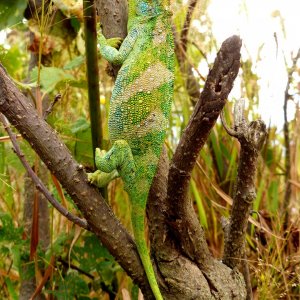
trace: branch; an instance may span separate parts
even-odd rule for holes
[[[188,197],[189,184],[192,171],[196,162],[197,157],[218,117],[232,88],[240,66],[240,55],[241,41],[238,36],[233,36],[224,41],[218,54],[213,67],[208,76],[203,90],[188,124],[183,134],[173,157],[169,172],[168,189],[168,217],[175,230],[173,231],[181,241],[182,249],[188,256],[200,265],[206,265],[210,256],[203,230],[199,224],[199,222]]]
[[[106,247],[132,279],[139,285],[147,299],[152,299],[152,293],[145,274],[134,242],[132,238],[114,215],[111,209],[99,193],[96,187],[89,185],[87,180],[87,176],[81,165],[75,162],[65,144],[63,144],[54,131],[46,122],[37,115],[36,111],[28,100],[16,87],[6,73],[6,72],[0,63],[0,110],[19,131],[45,163],[49,169],[61,183],[65,189],[71,196],[75,203],[86,219],[89,227],[93,233],[95,233],[104,246]]]
[[[9,124],[1,112],[0,114],[0,120],[3,124],[5,129],[10,137],[11,141],[13,145],[13,148],[17,156],[18,156],[24,167],[35,184],[37,188],[56,209],[63,215],[72,222],[76,224],[85,229],[89,229],[86,220],[80,218],[72,214],[55,199],[40,179],[32,169],[26,159],[19,146],[15,136],[9,126]]]
[[[182,48],[181,50],[185,53],[187,49],[187,44],[188,40],[187,38],[193,13],[196,6],[198,2],[198,0],[190,0],[188,3],[188,7],[187,11],[186,16],[181,34],[180,41],[181,46]]]
[[[258,156],[266,137],[267,132],[265,123],[259,119],[248,124],[243,115],[243,111],[235,108],[235,125],[236,131],[234,135],[239,141],[241,146],[235,194],[233,198],[233,202],[230,220],[225,236],[223,262],[232,269],[240,265],[244,250],[245,237],[250,211],[252,207],[252,204],[256,196],[255,189],[255,175]],[[235,107],[241,107],[239,105]]]

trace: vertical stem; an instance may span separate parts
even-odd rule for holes
[[[96,21],[96,13],[95,4],[94,0],[83,0],[83,6],[84,24],[85,34],[86,56],[86,61],[88,89],[89,106],[90,112],[91,127],[92,137],[93,151],[93,155],[95,155],[95,149],[98,147],[102,148],[103,144],[102,126],[100,104],[99,81],[99,70],[98,65],[97,44]]]
[[[284,216],[284,222],[283,224],[285,231],[288,227],[289,212],[288,209],[292,192],[290,180],[291,178],[291,171],[290,142],[289,121],[288,123],[287,109],[288,101],[291,97],[289,93],[289,88],[292,81],[292,77],[295,70],[296,70],[297,62],[300,57],[300,49],[299,49],[296,56],[292,60],[292,66],[288,73],[288,78],[284,98],[284,103],[283,107],[284,115],[284,127],[283,129],[284,133],[285,155],[285,182],[286,186],[283,204],[282,209]]]

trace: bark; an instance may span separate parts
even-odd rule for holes
[[[227,235],[225,235],[225,245],[223,259],[225,264],[232,268],[239,266],[244,250],[245,236],[251,207],[256,196],[255,189],[255,175],[258,156],[266,136],[266,125],[260,120],[252,122],[248,125],[243,126],[238,135],[238,139],[241,145],[240,155],[236,185],[236,189],[234,197],[229,226]]]
[[[153,255],[161,290],[165,300],[200,299],[206,300],[211,299],[245,299],[246,295],[243,279],[240,273],[233,271],[220,262],[208,256],[210,268],[201,268],[181,251],[180,245],[172,235],[170,235],[170,231],[168,227],[166,199],[167,195],[167,185],[169,165],[165,150],[162,155],[158,166],[158,170],[151,188],[147,206],[147,210],[149,222],[149,231]]]
[[[225,41],[222,46],[196,107],[189,124],[174,155],[169,172],[168,162],[165,154],[162,156],[149,198],[147,211],[149,218],[150,235],[154,257],[154,266],[157,271],[158,279],[165,299],[236,299],[241,300],[246,298],[246,291],[244,281],[241,274],[212,257],[208,249],[203,230],[200,225],[187,194],[191,172],[195,164],[197,156],[224,105],[238,71],[239,64],[241,40],[234,36]],[[0,68],[0,110],[29,142],[50,170],[58,179],[69,194],[87,221],[89,226],[132,279],[139,285],[143,292],[145,299],[154,299],[149,286],[132,238],[118,221],[110,208],[95,188],[87,183],[87,177],[82,167],[76,163],[50,126],[37,116],[36,112],[29,102],[16,88],[2,68]],[[124,2],[114,1],[110,3],[106,2],[106,8],[116,7],[120,9],[120,13],[124,12]],[[117,20],[117,14],[112,13],[113,20]],[[108,12],[103,10],[107,18],[109,17]],[[105,5],[104,1],[99,1],[100,5]],[[117,27],[121,26],[116,22]]]

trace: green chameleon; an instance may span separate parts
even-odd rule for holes
[[[128,35],[124,40],[119,50],[109,46],[109,42],[101,33],[99,40],[101,54],[105,59],[114,64],[122,65],[117,77],[110,101],[109,121],[108,121],[110,137],[113,144],[112,148],[107,152],[96,149],[96,164],[98,171],[89,175],[89,180],[100,187],[106,185],[108,181],[119,176],[123,179],[125,189],[129,195],[131,203],[131,218],[134,235],[139,255],[143,264],[149,282],[156,299],[163,299],[156,280],[145,239],[145,214],[148,195],[157,167],[165,137],[173,96],[174,74],[174,46],[170,18],[170,14],[162,0],[129,0]]]

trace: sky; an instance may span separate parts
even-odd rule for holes
[[[215,37],[219,45],[227,38],[235,33],[243,39],[242,58],[245,61],[249,56],[255,62],[257,58],[259,48],[263,45],[260,55],[261,59],[253,66],[253,70],[259,77],[258,83],[260,87],[258,112],[267,124],[271,123],[280,129],[283,125],[283,109],[284,93],[287,82],[287,74],[284,57],[288,60],[289,65],[291,65],[291,52],[295,56],[300,46],[300,35],[299,31],[300,23],[300,0],[212,0],[208,8],[208,14],[212,21],[212,33]],[[295,104],[289,101],[288,110],[290,119],[294,118],[295,110]],[[239,92],[239,87],[231,93],[236,97]],[[285,34],[283,32],[282,24],[284,24]],[[277,37],[277,43],[274,37],[275,32]],[[300,67],[300,60],[297,65]],[[296,100],[299,101],[299,94]]]

